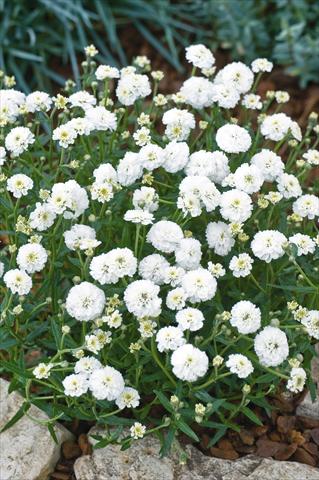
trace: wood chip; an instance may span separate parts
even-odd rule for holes
[[[92,452],[92,446],[89,442],[87,434],[81,433],[78,439],[78,443],[82,453],[82,455],[90,455]]]
[[[288,460],[295,452],[298,447],[298,445],[293,443],[291,444],[281,444],[279,449],[277,453],[273,457],[277,460]]]
[[[279,432],[286,434],[295,427],[296,419],[294,416],[288,416],[284,415],[286,416],[278,416],[277,421],[277,427]]]
[[[314,467],[316,466],[316,462],[315,458],[301,447],[298,447],[296,451],[292,457],[292,459],[301,463],[304,463]]]
[[[211,447],[210,450],[211,455],[218,458],[226,459],[231,460],[236,460],[238,457],[239,459],[239,454],[233,449],[226,450],[216,447]]]
[[[256,453],[258,456],[265,457],[271,457],[278,453],[281,447],[281,443],[280,442],[276,442],[266,439],[259,439],[257,442],[257,449]]]
[[[82,453],[81,449],[78,444],[72,441],[67,441],[62,444],[62,453],[65,459],[71,459],[80,457]]]
[[[245,445],[251,446],[255,443],[255,439],[253,433],[250,431],[246,429],[242,428],[239,433],[240,438]]]

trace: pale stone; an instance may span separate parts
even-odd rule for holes
[[[176,449],[167,457],[160,458],[159,453],[160,445],[157,437],[147,436],[142,439],[133,443],[130,449],[123,451],[116,445],[110,445],[101,449],[94,449],[91,456],[84,456],[77,459],[74,466],[75,475],[77,480],[319,480],[319,470],[308,466],[292,462],[281,462],[249,455],[233,461],[206,456],[193,446],[189,444],[186,448],[188,460],[186,465],[179,465],[179,456]],[[90,431],[90,435],[103,435],[103,431],[99,428],[95,427]],[[90,437],[90,441],[94,444],[94,440]]]
[[[317,385],[317,397],[313,403],[309,392],[304,399],[298,407],[296,411],[297,415],[302,416],[310,417],[314,419],[319,420],[319,343],[315,344],[315,348],[317,355],[315,358],[313,358],[311,367],[312,377],[314,381]]]
[[[309,392],[306,396],[304,399],[301,404],[297,407],[296,414],[300,416],[304,416],[319,420],[319,400],[318,395],[315,401],[313,403]]]
[[[72,434],[60,425],[55,425],[55,431],[58,441],[58,445],[54,442],[46,426],[36,423],[26,416],[24,416],[10,428],[0,434],[0,447],[1,451],[0,460],[0,480],[47,480],[49,475],[53,470],[60,457],[60,446],[64,441],[72,438]],[[8,389],[9,383],[0,378],[0,430],[13,417],[21,406],[24,400],[21,395],[15,392],[8,394]],[[48,420],[48,416],[34,405],[28,411],[29,415],[39,420]]]

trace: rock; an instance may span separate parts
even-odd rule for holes
[[[60,453],[60,447],[62,442],[72,438],[72,434],[66,430],[63,426],[59,425],[55,426],[55,431],[58,441],[58,446],[53,440],[46,426],[36,423],[26,416],[24,416],[14,425],[0,434],[1,450],[0,466],[1,480],[46,480],[48,476],[54,469],[55,465],[59,459]],[[8,389],[9,383],[0,378],[0,430],[12,418],[23,403],[23,399],[19,394],[15,392],[8,394]],[[38,420],[48,420],[46,414],[35,406],[31,406],[27,413]]]
[[[263,480],[267,479],[276,480],[319,480],[319,474],[318,470],[307,465],[283,461],[279,462],[271,459],[265,459],[251,455],[240,458],[234,461],[206,456],[192,445],[187,445],[185,449],[188,456],[188,461],[186,465],[180,465],[178,451],[173,451],[168,457],[160,458],[159,453],[160,445],[157,437],[148,436],[134,443],[129,450],[121,451],[119,446],[111,445],[101,449],[93,450],[92,455],[83,456],[77,459],[74,465],[76,480]],[[95,426],[88,435],[98,434],[103,436],[103,431]],[[94,444],[92,437],[90,441]]]
[[[307,393],[306,397],[304,399],[301,403],[297,408],[296,413],[299,416],[308,417],[312,418],[316,420],[319,420],[319,396],[317,395],[315,402],[312,402],[311,398],[310,393]]]
[[[301,416],[313,418],[319,421],[319,343],[315,344],[315,349],[317,356],[313,358],[311,367],[312,373],[312,377],[314,381],[317,385],[317,396],[315,402],[312,402],[311,397],[309,391],[301,404],[297,408],[296,412],[298,416]]]

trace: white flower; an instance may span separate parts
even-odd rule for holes
[[[173,287],[180,285],[182,278],[185,274],[185,270],[183,268],[176,266],[168,266],[163,273],[164,275],[164,282],[165,284],[169,284]]]
[[[202,44],[197,44],[186,47],[186,58],[188,62],[201,69],[206,68],[210,68],[215,64],[215,59],[211,51],[206,47]]]
[[[70,316],[80,321],[88,321],[93,320],[101,315],[102,312],[105,305],[105,297],[104,293],[101,289],[90,283],[85,281],[71,288],[66,299],[66,310]]]
[[[153,282],[158,285],[162,285],[165,281],[165,276],[166,272],[169,267],[169,263],[162,255],[158,254],[152,254],[145,257],[140,261],[139,268],[139,273],[142,278],[147,280],[151,280]]]
[[[47,261],[48,256],[46,251],[41,244],[34,243],[29,243],[20,247],[18,252],[17,259],[17,263],[20,269],[25,271],[30,274],[41,271],[44,267]]]
[[[226,271],[220,263],[213,263],[210,261],[209,263],[208,261],[207,267],[208,271],[216,278],[219,278],[225,275],[226,273]]]
[[[118,408],[122,409],[127,408],[135,408],[139,406],[140,402],[140,396],[137,390],[133,388],[129,387],[125,387],[121,393],[116,399],[115,402],[118,407]]]
[[[186,301],[188,296],[185,290],[181,287],[176,287],[176,288],[168,292],[168,294],[166,300],[166,304],[169,309],[174,310],[179,310],[185,307]]]
[[[314,149],[310,149],[301,156],[311,165],[319,166],[319,151]]]
[[[164,327],[160,329],[157,333],[156,337],[157,347],[160,352],[165,352],[170,350],[175,351],[179,347],[185,344],[186,342],[185,338],[184,338],[182,330],[177,327],[169,326],[168,327]]]
[[[136,209],[140,209],[148,211],[153,212],[157,210],[159,206],[159,201],[158,203],[159,198],[154,188],[144,186],[134,191],[133,198],[132,202],[135,208]]]
[[[308,311],[306,316],[302,318],[301,322],[306,328],[309,335],[313,337],[317,340],[319,340],[319,310],[311,310],[309,311]]]
[[[201,249],[201,245],[199,241],[193,238],[185,238],[180,241],[180,243],[176,249],[175,252],[176,263],[180,266],[186,270],[191,270],[199,267],[200,262],[202,254]]]
[[[86,250],[89,246],[96,247],[102,243],[96,240],[96,234],[95,230],[91,227],[84,225],[76,224],[71,227],[71,229],[64,232],[63,234],[65,241],[66,246],[71,250],[77,250],[75,249]]]
[[[153,223],[154,219],[154,218],[153,214],[146,210],[136,209],[132,210],[129,210],[125,213],[124,218],[125,221],[128,221],[137,224],[148,225]]]
[[[241,191],[237,189],[233,189],[222,193],[220,200],[220,211],[223,218],[232,222],[237,222],[242,223],[246,221],[250,217],[253,208],[251,199],[249,195],[245,192]]]
[[[119,371],[110,366],[106,366],[99,369],[95,369],[92,373],[89,380],[89,388],[96,399],[101,400],[105,400],[111,401],[116,400],[123,391],[125,386],[123,377]]]
[[[64,131],[62,130],[57,131],[63,134],[60,140],[60,146],[65,146],[61,144],[65,144],[66,148],[69,144],[73,144],[74,142],[73,140],[79,135],[88,135],[94,130],[94,126],[92,122],[87,118],[75,117],[62,126],[71,132],[69,136],[62,133]]]
[[[10,289],[13,294],[17,293],[20,295],[27,295],[30,291],[32,287],[32,279],[25,271],[17,269],[13,269],[7,271],[4,275],[3,279],[6,286]]]
[[[186,110],[174,108],[165,112],[162,119],[163,124],[166,125],[165,135],[171,140],[182,141],[187,139],[189,135],[191,129],[195,128],[195,119],[194,115]]]
[[[214,88],[213,84],[207,78],[193,76],[185,81],[182,85],[180,92],[184,98],[186,103],[197,109],[201,109],[212,105],[214,100],[213,101],[213,96]]]
[[[113,166],[109,163],[106,163],[99,165],[99,167],[95,169],[94,168],[93,175],[97,182],[102,183],[108,183],[112,185],[117,184],[117,173]]]
[[[212,99],[217,103],[219,107],[228,109],[233,108],[237,105],[240,99],[240,94],[233,86],[222,83],[214,83],[213,88],[213,94]]]
[[[246,253],[242,253],[237,256],[233,256],[231,260],[230,259],[229,267],[235,277],[239,278],[240,277],[245,277],[249,275],[252,269],[253,260],[251,256],[250,255]]]
[[[135,141],[136,145],[140,146],[144,146],[150,143],[151,141],[150,129],[144,126],[134,132],[133,137]]]
[[[123,105],[128,106],[133,105],[138,98],[143,98],[147,96],[151,93],[151,89],[149,80],[147,76],[134,73],[135,72],[129,72],[124,75],[122,70],[121,76],[116,89],[116,94],[118,99]]]
[[[189,307],[181,310],[177,312],[176,317],[176,321],[180,329],[184,331],[185,330],[196,331],[202,328],[204,323],[204,314],[198,309]]]
[[[289,379],[287,382],[287,389],[294,393],[298,393],[303,391],[305,384],[307,376],[305,370],[302,368],[292,368]]]
[[[146,427],[140,423],[139,422],[135,422],[130,428],[130,433],[132,438],[136,439],[143,438],[144,435],[146,431]]]
[[[294,139],[298,141],[299,143],[302,139],[302,132],[300,127],[296,121],[292,121],[290,127],[290,132]]]
[[[0,146],[0,167],[3,166],[6,160],[6,151],[4,147]]]
[[[173,352],[171,359],[171,363],[173,367],[173,372],[177,378],[185,381],[192,382],[205,375],[208,369],[208,358],[205,352],[202,351],[190,344],[185,344]]]
[[[278,104],[285,103],[286,103],[289,101],[290,97],[288,92],[284,91],[277,90],[276,92],[275,90],[275,99]]]
[[[267,230],[263,231],[260,231],[256,233],[251,244],[251,248],[255,256],[260,259],[268,263],[283,256],[285,253],[284,246],[286,245],[287,241],[286,237],[280,232],[275,230]]]
[[[254,73],[267,72],[271,72],[273,68],[273,63],[268,60],[269,59],[263,58],[257,58],[252,62],[251,66]]]
[[[226,365],[232,373],[237,375],[240,378],[247,378],[254,370],[253,366],[250,360],[245,356],[241,354],[231,354],[228,359],[226,363]]]
[[[60,146],[66,149],[69,145],[73,145],[75,140],[77,136],[77,132],[74,127],[69,121],[68,123],[60,126],[54,129],[52,133],[52,139],[58,141]]]
[[[302,191],[298,178],[291,174],[284,173],[277,178],[277,183],[278,191],[282,194],[284,198],[289,199],[294,197],[298,197],[302,195]]]
[[[230,227],[228,224],[218,221],[220,222],[212,222],[208,223],[206,230],[206,237],[209,247],[212,248],[217,255],[225,256],[230,252],[235,243],[235,241],[231,233]]]
[[[96,105],[96,98],[91,94],[86,91],[82,90],[84,91],[79,91],[71,95],[68,100],[71,105],[71,107],[80,107],[85,110],[92,107]]]
[[[88,378],[93,371],[102,367],[102,366],[99,360],[94,357],[90,356],[84,356],[75,363],[74,372],[77,373],[81,373],[87,375]]]
[[[44,92],[40,91],[36,91],[31,93],[26,97],[25,104],[27,111],[33,113],[37,111],[45,111],[45,112],[49,110],[52,103],[52,100],[48,94]]]
[[[171,221],[161,220],[153,225],[149,231],[147,235],[147,242],[152,243],[153,247],[165,253],[169,253],[174,252],[179,245],[184,236],[181,228],[175,223]]]
[[[187,165],[189,158],[189,149],[188,144],[184,142],[170,141],[166,146],[164,150],[163,167],[167,172],[171,173],[175,173],[183,169]]]
[[[0,277],[1,279],[4,273],[4,263],[2,262],[0,262]]]
[[[241,62],[232,62],[219,71],[215,78],[215,83],[222,83],[237,90],[240,93],[245,93],[249,91],[252,86],[254,78],[253,72],[246,65]]]
[[[84,374],[81,373],[77,374],[73,374],[69,375],[64,379],[62,383],[64,388],[64,392],[66,396],[77,397],[79,397],[84,394],[87,393],[88,387],[88,383],[87,376]]]
[[[163,165],[164,159],[164,150],[156,144],[149,144],[142,147],[138,155],[139,161],[143,168],[149,171],[151,171]]]
[[[112,113],[102,106],[97,106],[99,107],[90,108],[86,110],[86,119],[94,125],[94,129],[102,131],[108,130],[112,131],[116,130],[117,125],[116,114]]]
[[[34,211],[30,215],[29,219],[30,227],[37,230],[42,231],[46,230],[52,226],[56,218],[56,214],[51,206],[45,203],[44,204],[36,203],[36,207]]]
[[[279,156],[275,153],[267,149],[262,149],[261,151],[253,156],[251,160],[252,164],[258,167],[264,177],[265,181],[271,182],[275,180],[283,174],[284,170],[284,164]]]
[[[261,98],[259,95],[251,94],[246,94],[243,99],[242,103],[243,107],[244,105],[247,109],[258,110],[262,109],[263,104],[262,103]]]
[[[75,180],[69,180],[64,183],[57,183],[53,185],[52,191],[50,196],[48,200],[48,203],[56,214],[63,214],[64,218],[72,219],[73,218],[77,218],[88,208],[89,204],[89,200],[85,189],[80,186]]]
[[[206,176],[197,176],[188,176],[182,180],[179,186],[179,195],[177,205],[183,212],[185,217],[188,213],[193,217],[199,216],[203,206],[208,213],[212,211],[219,205],[220,193],[213,183]]]
[[[117,175],[119,183],[123,186],[128,186],[133,184],[138,179],[142,176],[143,172],[143,167],[139,160],[139,154],[132,152],[126,152],[125,156],[120,160],[117,169]]]
[[[230,322],[233,327],[236,327],[240,334],[245,334],[254,333],[260,328],[261,324],[261,312],[259,308],[251,302],[243,300],[238,302],[232,307],[231,311],[231,315]]]
[[[219,148],[227,153],[237,153],[244,152],[248,151],[251,145],[251,138],[247,130],[237,125],[230,124],[226,124],[218,129],[216,135],[216,142]]]
[[[199,151],[195,152],[191,155],[188,163],[185,168],[186,174],[190,176],[201,176],[208,177],[212,182],[221,183],[224,179],[230,172],[227,156],[222,152],[217,151],[213,152],[208,152],[204,150]]]
[[[33,370],[33,375],[38,379],[45,379],[49,378],[50,374],[50,370],[52,369],[54,365],[50,363],[47,364],[43,363],[39,363]]]
[[[21,155],[24,151],[28,149],[28,147],[34,143],[35,139],[34,135],[29,128],[25,127],[14,127],[8,134],[5,139],[5,146],[8,151],[15,157]]]
[[[143,339],[150,338],[154,336],[155,330],[157,326],[156,322],[146,319],[139,319],[139,324],[138,331],[140,332],[142,340]]]
[[[120,310],[115,310],[109,315],[103,316],[102,318],[103,322],[106,322],[109,327],[112,328],[119,328],[122,324],[123,319],[122,314],[118,311]]]
[[[20,198],[23,196],[27,195],[29,190],[33,188],[33,181],[31,178],[24,174],[16,174],[12,176],[7,180],[7,190],[11,192],[15,198]]]
[[[85,338],[85,347],[88,351],[93,353],[96,354],[103,348],[103,344],[99,341],[98,337],[94,334],[90,335],[86,335]]]
[[[313,219],[317,216],[319,216],[319,199],[317,196],[310,194],[306,194],[301,196],[293,203],[292,207],[294,213],[299,215],[303,218]]]
[[[262,365],[268,367],[274,366],[278,366],[285,361],[289,354],[289,350],[287,338],[285,333],[278,328],[270,326],[266,326],[255,338],[254,344],[254,348],[257,355],[261,364]]]
[[[288,238],[289,242],[289,243],[293,244],[297,246],[297,256],[306,255],[310,253],[312,254],[314,253],[316,248],[316,244],[314,240],[309,236],[304,234],[298,233]]]
[[[158,317],[161,312],[161,304],[162,302],[158,295],[160,290],[159,286],[155,285],[152,281],[148,280],[137,280],[128,285],[124,293],[124,300],[128,311],[137,317],[140,318],[148,316],[153,317]]]
[[[109,284],[114,284],[118,282],[120,278],[127,276],[132,276],[135,274],[137,267],[137,260],[130,249],[126,248],[117,248],[93,258],[90,264],[90,275],[102,285]]]
[[[269,115],[265,118],[261,124],[261,131],[262,135],[266,138],[277,142],[283,139],[288,133],[291,126],[291,119],[286,114],[282,113],[276,113],[278,114]]]
[[[95,77],[96,75],[97,80],[104,81],[102,80],[110,79],[119,78],[120,74],[118,69],[114,67],[107,65],[99,65],[95,72]]]
[[[239,167],[237,168],[233,175],[234,185],[238,190],[241,190],[249,194],[251,194],[259,191],[262,185],[263,185],[264,179],[263,175],[261,171],[258,167],[254,165],[249,165],[248,163],[244,163]]]
[[[209,271],[202,268],[198,268],[198,269],[187,272],[184,276],[182,280],[182,287],[187,294],[191,303],[204,302],[213,298],[216,292],[217,287],[217,283],[215,279]]]

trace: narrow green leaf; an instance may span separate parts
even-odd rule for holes
[[[181,419],[180,419],[176,421],[176,425],[178,428],[180,430],[192,439],[198,442],[200,441],[196,433]]]

